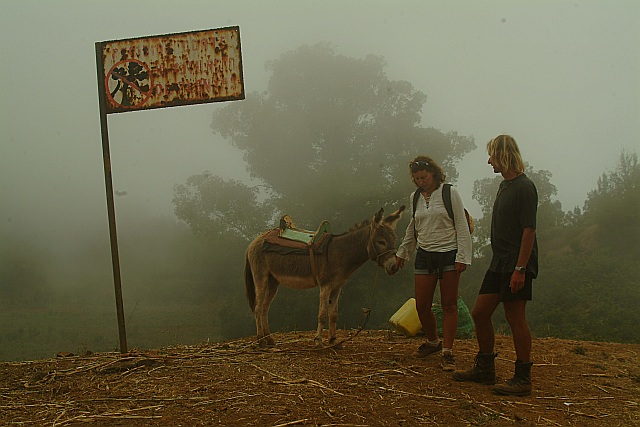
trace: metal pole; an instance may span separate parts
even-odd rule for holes
[[[120,352],[124,354],[128,352],[127,347],[126,331],[123,302],[117,236],[114,199],[109,145],[108,128],[106,108],[104,65],[102,55],[102,50],[101,43],[96,43],[96,56],[99,100],[103,158],[104,173],[110,235],[112,264],[119,334]]]

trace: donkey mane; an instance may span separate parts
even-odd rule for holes
[[[372,219],[368,219],[354,225],[346,232],[341,234],[346,234],[352,232],[368,227],[372,223]]]
[[[368,219],[354,225],[346,231],[338,234],[332,234],[332,237],[339,237],[365,228],[369,226],[372,222],[372,220]]]

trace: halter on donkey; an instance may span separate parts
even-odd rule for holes
[[[245,275],[245,283],[247,298],[255,317],[258,341],[261,347],[270,346],[275,344],[268,326],[268,311],[280,284],[292,289],[307,289],[319,286],[320,296],[317,333],[314,340],[317,346],[322,347],[322,335],[325,323],[329,320],[329,343],[334,344],[336,337],[338,310],[338,302],[342,287],[353,273],[368,260],[373,261],[390,275],[396,272],[395,254],[396,250],[396,238],[395,227],[406,207],[402,206],[383,220],[383,208],[379,210],[372,219],[355,226],[347,232],[339,235],[327,235],[324,250],[282,253],[267,250],[270,231],[262,234],[250,243],[246,252]]]

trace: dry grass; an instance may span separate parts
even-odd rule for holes
[[[413,357],[420,339],[403,337],[388,331],[364,331],[347,340],[344,351],[313,349],[311,332],[276,334],[277,347],[264,351],[258,351],[252,338],[193,346],[180,346],[148,351],[133,351],[126,355],[111,353],[58,357],[47,360],[0,364],[0,424],[34,426],[177,426],[223,425],[293,426],[298,425],[327,426],[406,426],[429,425],[510,426],[623,426],[640,425],[640,392],[639,345],[544,339],[534,339],[534,391],[530,397],[508,397],[493,395],[487,386],[454,382],[450,373],[441,370],[437,355],[422,361]],[[502,380],[512,376],[514,356],[510,337],[498,336],[497,341],[497,371]],[[458,340],[455,349],[459,369],[472,365],[476,349],[474,340]]]

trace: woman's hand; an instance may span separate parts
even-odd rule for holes
[[[459,273],[461,273],[465,271],[467,267],[467,265],[463,263],[456,262],[455,265],[456,271]]]
[[[404,259],[397,256],[396,257],[396,269],[398,270],[402,268],[403,268],[404,264]]]

